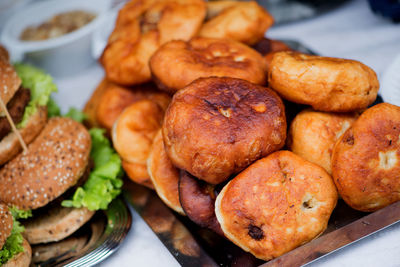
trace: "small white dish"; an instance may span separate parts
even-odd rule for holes
[[[112,3],[112,0],[51,0],[46,0],[26,6],[23,10],[15,14],[9,19],[4,27],[0,40],[10,52],[12,61],[23,61],[31,63],[44,69],[54,76],[64,76],[78,73],[93,63],[94,59],[91,52],[92,40],[93,33],[107,15]],[[59,37],[42,41],[23,41],[19,39],[20,35],[24,29],[30,26],[40,24],[57,14],[73,10],[82,10],[94,13],[96,14],[96,18],[88,24],[77,30]]]

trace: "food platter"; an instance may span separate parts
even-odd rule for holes
[[[78,266],[93,266],[102,261],[116,251],[130,230],[132,219],[128,206],[121,198],[117,198],[112,202],[107,210],[99,212],[83,227],[67,239],[60,242],[52,243],[44,245],[40,245],[32,246],[32,256],[33,266],[67,266],[71,267]]]
[[[155,192],[144,187],[130,182],[126,182],[124,193],[126,198],[159,238],[165,246],[182,266],[301,266],[316,260],[361,239],[385,228],[400,220],[400,203],[395,203],[374,213],[367,213],[354,210],[345,204],[343,200],[339,200],[335,209],[329,221],[327,229],[322,235],[310,242],[269,262],[265,262],[256,258],[215,233],[209,230],[200,227],[186,218],[172,211],[161,201]],[[316,54],[298,42],[289,40],[282,40],[294,50],[312,54]],[[296,113],[301,110],[303,106],[295,105],[292,112]],[[374,105],[383,101],[379,95]]]
[[[275,260],[265,263],[240,249],[227,240],[208,230],[198,226],[186,218],[172,211],[161,201],[155,192],[137,184],[127,181],[125,185],[124,194],[127,200],[146,222],[165,246],[182,266],[278,266],[301,266],[314,261],[355,242],[386,228],[400,220],[400,203],[398,202],[373,213],[366,213],[354,210],[349,207],[340,199],[329,221],[327,230],[320,236],[311,242],[283,255]]]

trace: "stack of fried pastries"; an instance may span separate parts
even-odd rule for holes
[[[86,107],[91,123],[105,127],[109,132],[115,148],[122,158],[127,176],[136,182],[154,189],[167,206],[198,224],[225,237],[246,251],[263,260],[273,259],[321,235],[326,228],[339,196],[352,208],[363,211],[373,211],[400,200],[400,108],[389,104],[380,104],[370,107],[376,99],[379,87],[377,76],[372,69],[358,61],[304,54],[294,51],[282,42],[264,38],[265,32],[273,23],[273,17],[255,2],[220,1],[216,2],[165,0],[132,0],[120,11],[116,25],[101,59],[106,75]],[[293,105],[303,108],[301,112],[293,113]]]

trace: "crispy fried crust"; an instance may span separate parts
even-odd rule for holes
[[[208,21],[205,22],[199,32],[199,36],[204,37],[230,39],[251,45],[262,39],[267,29],[271,27],[274,21],[272,16],[264,9],[254,1],[245,2],[233,1],[209,1],[207,4],[207,17]]]
[[[19,88],[21,84],[21,80],[18,76],[12,65],[9,63],[9,59],[6,53],[7,51],[3,48],[0,52],[0,97],[6,105],[11,99]],[[1,112],[1,107],[0,110]]]
[[[167,108],[171,99],[166,93],[159,91],[155,85],[151,83],[147,84],[139,85],[132,88],[128,88],[115,85],[114,84],[110,85],[108,90],[103,93],[98,102],[98,105],[96,113],[96,118],[100,125],[108,130],[110,130],[117,119],[124,109],[130,105],[138,101],[146,99],[150,100],[156,103],[165,111]]]
[[[215,213],[215,202],[217,194],[215,186],[198,179],[187,172],[180,169],[179,182],[179,199],[183,209],[188,218],[200,226],[206,228],[210,229],[222,236],[224,235],[218,222]]]
[[[331,166],[331,159],[333,148],[336,142],[342,135],[353,123],[359,116],[357,113],[347,113],[345,114],[320,112],[309,109],[299,113],[292,122],[289,131],[287,143],[291,151],[305,159],[322,167],[330,174],[332,173]]]
[[[363,211],[374,211],[400,200],[400,107],[386,103],[382,103],[366,110],[352,126],[344,134],[337,142],[334,149],[332,157],[332,170],[335,183],[341,196],[352,208]]]
[[[169,157],[174,165],[189,172],[193,175],[212,184],[217,184],[223,182],[233,173],[237,173],[256,160],[282,147],[286,137],[286,121],[283,103],[277,94],[270,89],[253,84],[243,80],[231,78],[200,78],[175,94],[167,111],[164,119],[163,130],[164,143]]]
[[[5,165],[0,171],[0,200],[8,204],[15,205],[22,209],[35,209],[43,206],[59,196],[76,183],[83,173],[86,168],[88,162],[91,143],[90,135],[84,126],[73,120],[68,118],[51,118],[40,134],[28,147],[28,153],[21,153]]]
[[[24,251],[16,255],[6,263],[3,265],[1,266],[4,267],[26,267],[30,266],[31,259],[32,255],[32,250],[28,242],[24,239],[23,242],[23,247]]]
[[[162,122],[164,115],[164,111],[159,105],[152,101],[148,100],[142,100],[132,104],[124,110],[122,114],[119,116],[112,129],[112,138],[114,147],[123,160],[132,163],[146,165],[147,159],[150,152],[153,141],[156,134],[161,127]]]
[[[155,137],[147,163],[148,172],[155,189],[160,198],[164,203],[175,211],[183,215],[185,214],[183,210],[179,201],[178,182],[179,184],[179,174],[178,170],[172,164],[165,151],[164,146],[162,134],[161,129]]]
[[[171,40],[188,40],[194,36],[200,28],[206,13],[206,7],[203,0],[167,0],[161,1],[145,0],[143,1],[130,1],[122,8],[118,16],[115,29],[109,38],[109,42],[101,58],[101,62],[103,65],[108,79],[119,84],[130,85],[138,84],[150,81],[151,77],[148,62],[152,54],[157,50],[159,46]]]
[[[266,83],[266,65],[262,56],[254,50],[247,46],[232,40],[225,40],[209,38],[195,38],[188,42],[180,41],[172,41],[165,44],[154,54],[150,60],[150,68],[155,81],[160,89],[173,93],[200,77],[212,77],[210,76],[240,78],[258,84],[262,85]]]
[[[218,220],[226,237],[246,251],[263,260],[269,260],[279,256],[317,237],[326,229],[328,221],[337,201],[337,194],[335,186],[330,176],[320,167],[303,159],[289,151],[278,151],[260,160],[253,164],[237,176],[223,188],[217,198],[215,211]]]
[[[8,237],[10,236],[13,225],[13,220],[12,215],[7,206],[7,205],[4,204],[0,202],[0,250],[2,249]]]
[[[369,106],[376,98],[379,86],[379,82],[375,73],[372,69],[358,61],[309,55],[293,52],[277,52],[274,56],[269,68],[269,85],[280,94],[283,98],[296,103],[311,105],[315,110],[339,112],[349,112],[363,109]]]
[[[28,219],[24,224],[25,228],[25,232],[23,234],[30,244],[35,244],[53,242],[61,240],[72,234],[86,223],[95,213],[95,211],[91,211],[84,207],[82,208],[68,208],[57,205],[46,210],[46,214],[42,214],[39,216]]]
[[[98,106],[100,102],[100,100],[103,94],[110,89],[112,83],[107,80],[104,78],[98,85],[94,91],[92,93],[88,101],[87,101],[83,110],[84,113],[88,116],[87,121],[91,127],[95,127],[99,126],[99,122],[97,120],[97,114]]]
[[[42,106],[44,107],[39,107],[37,112],[32,115],[29,119],[25,127],[19,130],[20,133],[24,141],[27,145],[31,143],[39,134],[45,125],[47,121],[47,106]],[[11,132],[0,141],[0,165],[4,164],[13,158],[22,151],[21,145],[15,133]]]
[[[129,178],[136,183],[140,184],[154,190],[154,186],[151,180],[147,169],[147,165],[146,164],[142,164],[130,163],[126,161],[122,160],[122,166],[128,177]]]

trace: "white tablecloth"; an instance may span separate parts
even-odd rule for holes
[[[267,35],[272,38],[281,38],[298,40],[321,55],[349,58],[359,60],[373,68],[380,77],[396,54],[400,53],[400,24],[394,24],[371,13],[365,0],[355,0],[333,11],[319,17],[296,23],[272,28]],[[400,266],[400,224],[396,224],[383,231],[332,254],[314,263],[315,266]],[[117,252],[104,262],[100,266],[116,266],[120,267],[129,266],[179,266],[177,262],[136,212],[133,211],[133,223],[132,228],[125,241]],[[96,64],[83,73],[67,79],[58,79],[59,90],[56,99],[64,111],[70,106],[82,107],[95,87],[103,76],[103,70]]]

